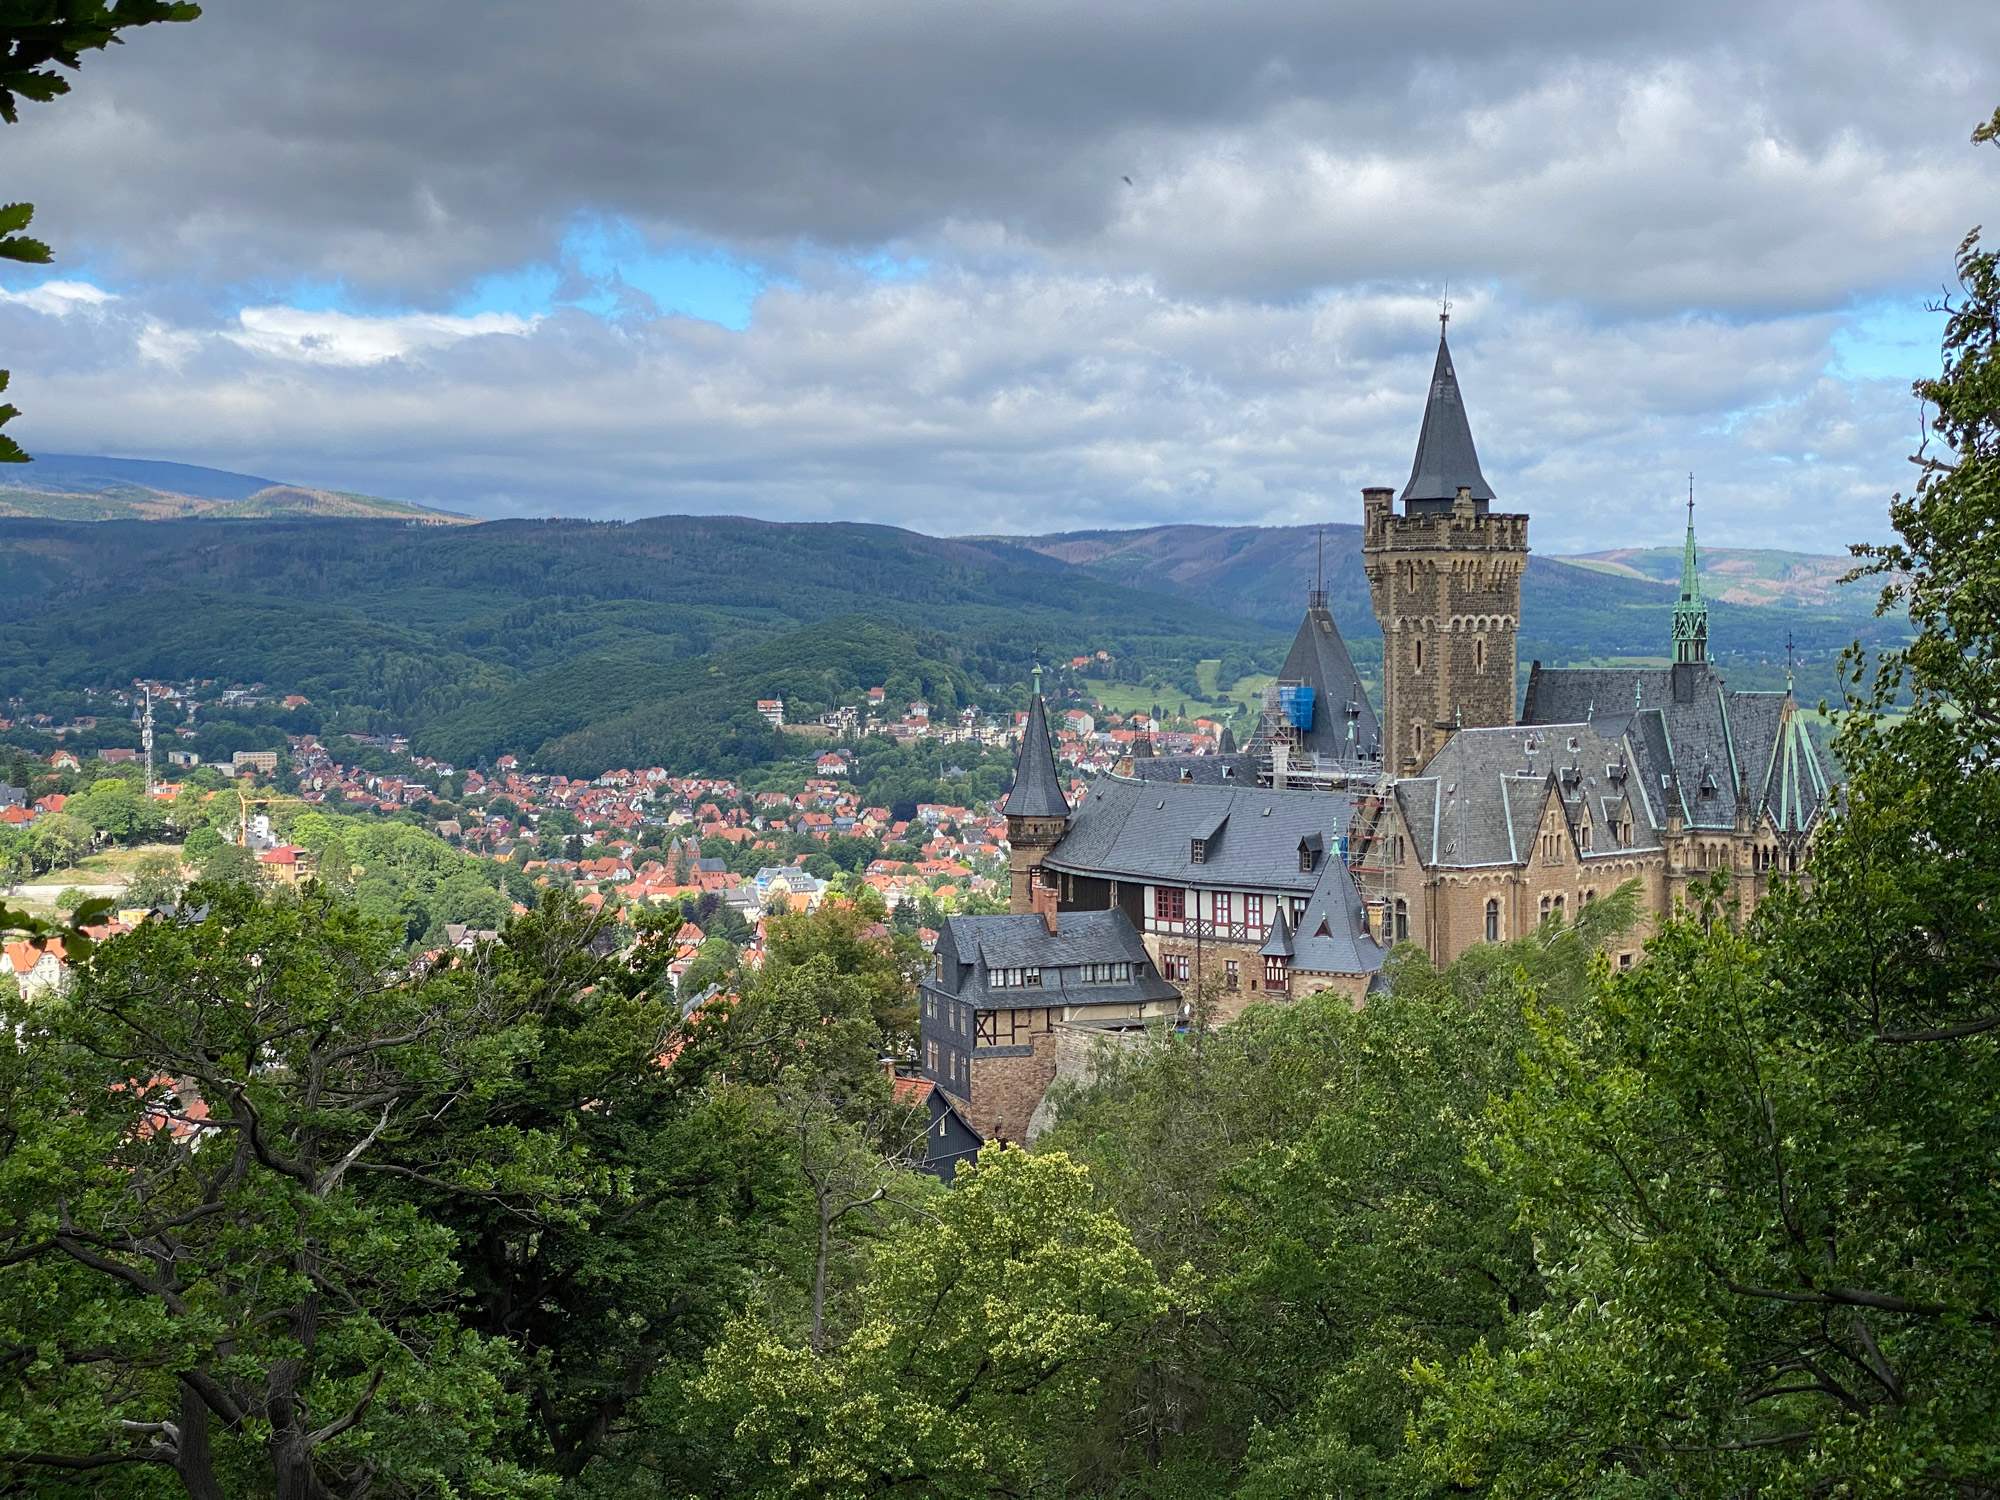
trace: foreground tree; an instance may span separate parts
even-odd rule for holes
[[[459,1327],[453,1235],[425,1217],[401,1186],[505,1205],[527,1223],[561,1225],[581,1210],[578,1161],[558,1137],[495,1124],[461,1131],[450,1158],[427,1152],[412,1122],[478,1110],[477,1097],[509,1078],[520,1048],[505,997],[476,969],[400,972],[384,934],[313,893],[267,904],[242,887],[197,887],[189,904],[201,920],[154,921],[103,948],[65,997],[6,1017],[22,1044],[9,1054],[0,1181],[0,1344],[10,1365],[0,1408],[0,1460],[14,1485],[55,1494],[69,1476],[92,1491],[105,1471],[163,1468],[196,1500],[259,1492],[291,1498],[473,1488],[502,1494],[533,1489],[532,1476],[492,1454],[516,1411],[514,1350]]]
[[[990,1145],[928,1213],[897,1231],[875,1252],[853,1331],[823,1354],[747,1318],[732,1325],[695,1388],[697,1415],[715,1435],[716,1470],[703,1492],[733,1496],[852,1497],[904,1494],[950,1498],[1060,1493],[1075,1439],[1094,1408],[1102,1376],[1125,1358],[1135,1337],[1168,1308],[1168,1295],[1117,1219],[1093,1203],[1087,1172],[1059,1154],[1033,1155]]]
[[[1257,1006],[1219,1034],[1160,1035],[1139,1051],[1106,1054],[1096,1083],[1065,1101],[1059,1126],[1042,1144],[1086,1160],[1103,1199],[1113,1205],[1159,1273],[1193,1287],[1180,1309],[1148,1330],[1132,1361],[1108,1379],[1098,1423],[1077,1462],[1095,1490],[1209,1494],[1239,1485],[1257,1496],[1396,1493],[1412,1482],[1405,1436],[1418,1399],[1405,1373],[1413,1360],[1453,1360],[1541,1297],[1539,1268],[1510,1196],[1467,1161],[1489,1101],[1518,1085],[1526,1003],[1538,996],[1574,1001],[1586,991],[1592,957],[1635,918],[1630,890],[1587,907],[1577,925],[1552,924],[1511,944],[1478,947],[1443,970],[1407,946],[1391,958],[1388,990],[1359,1010],[1332,992],[1283,1007]]]

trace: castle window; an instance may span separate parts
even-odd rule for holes
[[[1551,898],[1545,895],[1540,899],[1539,910],[1540,920],[1545,922],[1549,919],[1552,909],[1552,903]]]
[[[1244,899],[1245,924],[1254,934],[1261,935],[1265,927],[1264,914],[1264,898],[1260,895],[1246,895]]]
[[[1485,644],[1482,638],[1474,641],[1474,666],[1476,671],[1482,671],[1485,663]]]
[[[1175,922],[1186,920],[1186,892],[1182,888],[1155,888],[1155,912],[1157,920]]]
[[[1500,904],[1497,899],[1491,899],[1486,903],[1485,916],[1486,942],[1495,943],[1499,942],[1500,926]]]
[[[1225,961],[1224,987],[1227,992],[1238,992],[1240,985],[1240,966],[1237,960],[1231,959]]]
[[[1394,930],[1395,942],[1409,941],[1409,926],[1407,902],[1400,898],[1395,902],[1394,917]]]
[[[1415,641],[1414,660],[1415,669],[1420,672],[1423,668],[1423,642],[1420,638]]]
[[[1189,957],[1185,954],[1162,954],[1162,976],[1173,981],[1185,982],[1190,979],[1191,971]]]
[[[1265,968],[1265,987],[1267,991],[1283,991],[1286,987],[1286,961],[1282,956],[1273,955],[1266,957]]]
[[[1233,897],[1231,893],[1219,890],[1211,896],[1213,921],[1220,926],[1229,926],[1232,922]]]
[[[1554,897],[1553,908],[1553,914],[1559,923],[1565,919],[1564,905],[1565,897],[1559,894]]]
[[[1194,864],[1205,864],[1206,852],[1206,840],[1198,837],[1191,840],[1190,849],[1190,862]]]

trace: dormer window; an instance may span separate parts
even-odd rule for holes
[[[1206,864],[1208,840],[1201,837],[1191,839],[1190,848],[1190,862],[1194,864]]]
[[[1301,873],[1312,873],[1316,868],[1324,849],[1324,841],[1322,835],[1313,832],[1301,838],[1298,847],[1298,868]]]

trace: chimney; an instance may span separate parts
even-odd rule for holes
[[[1058,928],[1057,893],[1053,886],[1038,878],[1031,886],[1032,910],[1043,917],[1049,936],[1056,936]]]

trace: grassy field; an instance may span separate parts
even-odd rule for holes
[[[1150,713],[1156,704],[1170,720],[1185,706],[1189,717],[1227,719],[1230,708],[1235,708],[1237,725],[1255,717],[1264,687],[1274,679],[1267,675],[1248,676],[1238,681],[1227,695],[1216,694],[1215,685],[1219,659],[1202,660],[1197,669],[1197,680],[1207,697],[1190,697],[1171,687],[1149,688],[1143,685],[1100,679],[1085,679],[1086,688],[1106,712],[1127,715],[1136,712]]]

